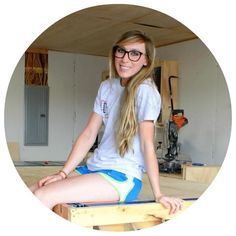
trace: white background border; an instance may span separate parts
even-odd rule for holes
[[[138,0],[132,1],[71,1],[65,0],[57,1],[9,0],[0,2],[0,28],[1,32],[0,41],[0,77],[1,81],[0,92],[0,130],[1,134],[0,139],[1,146],[0,151],[0,184],[1,188],[0,195],[1,204],[0,211],[0,235],[7,235],[17,234],[26,236],[31,235],[37,236],[48,235],[79,235],[83,233],[99,234],[103,235],[107,233],[82,228],[66,221],[52,213],[38,202],[28,190],[18,175],[11,161],[6,144],[4,126],[4,104],[8,85],[13,72],[20,58],[29,45],[47,28],[60,19],[69,14],[87,7],[98,5],[115,3],[122,4],[132,4],[152,8],[169,15],[188,27],[203,41],[213,54],[221,67],[227,82],[231,98],[233,120],[235,108],[235,83],[235,64],[234,55],[236,55],[235,45],[236,41],[235,32],[235,9],[233,0],[218,1],[200,0],[195,1],[173,0],[166,1],[156,0],[151,2]],[[153,232],[159,235],[189,235],[193,236],[201,234],[222,235],[228,232],[232,235],[236,232],[235,227],[235,203],[236,195],[234,190],[236,175],[235,150],[233,146],[235,142],[235,130],[234,125],[232,121],[232,133],[227,155],[219,174],[215,180],[193,207],[179,217],[159,226],[136,232],[124,234],[145,234]]]

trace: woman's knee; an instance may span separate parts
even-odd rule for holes
[[[46,199],[46,198],[45,194],[46,195],[45,191],[41,188],[37,188],[39,189],[35,189],[33,192],[36,197],[40,200],[43,201],[41,200]]]
[[[50,208],[52,208],[57,204],[52,200],[55,198],[50,197],[50,192],[47,191],[43,188],[39,188],[37,189],[33,192],[35,196],[36,197],[45,205]]]
[[[31,192],[34,193],[39,187],[37,183],[34,184],[28,187]]]

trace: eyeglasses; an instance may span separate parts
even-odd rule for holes
[[[127,53],[128,55],[128,57],[130,61],[137,62],[144,53],[141,52],[137,50],[126,51],[124,48],[117,46],[115,47],[114,48],[114,54],[116,58],[124,58]]]

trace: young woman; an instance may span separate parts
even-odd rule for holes
[[[47,207],[52,208],[57,204],[77,202],[86,203],[122,202],[136,200],[142,185],[142,174],[146,170],[154,194],[155,200],[170,209],[170,213],[174,213],[181,208],[182,199],[164,196],[161,192],[159,184],[159,173],[157,160],[154,143],[154,137],[155,123],[159,115],[161,104],[160,96],[153,81],[152,77],[155,55],[155,48],[149,37],[138,31],[129,31],[121,36],[112,48],[109,59],[110,77],[111,78],[101,83],[94,105],[94,109],[83,132],[79,135],[63,168],[56,174],[45,177],[30,188],[37,198],[39,198]],[[86,155],[95,141],[102,124],[104,125],[104,134],[98,147],[87,161],[86,165],[80,167],[79,165]]]

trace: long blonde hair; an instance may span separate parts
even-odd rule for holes
[[[114,60],[115,60],[114,54],[114,50],[116,46],[124,46],[125,44],[138,42],[145,43],[146,54],[147,60],[147,65],[142,67],[140,71],[131,78],[129,80],[125,87],[124,93],[122,101],[118,123],[118,128],[116,131],[116,141],[117,147],[119,154],[123,157],[131,148],[134,135],[138,132],[138,124],[135,111],[135,97],[138,86],[145,80],[152,77],[153,70],[155,61],[155,47],[151,39],[143,33],[135,30],[136,31],[130,31],[123,34],[114,45],[113,49],[110,53],[109,65],[110,73],[110,78],[119,77],[116,71],[115,66]]]

